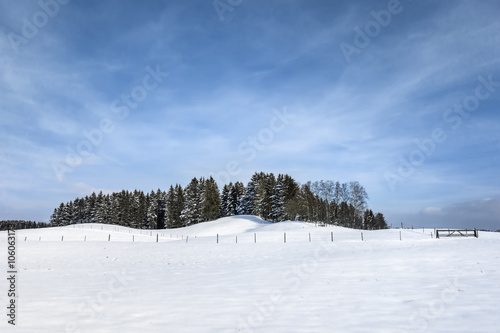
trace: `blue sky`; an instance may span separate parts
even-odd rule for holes
[[[359,181],[368,191],[370,208],[384,213],[390,224],[500,229],[500,111],[500,5],[495,1],[274,1],[76,1],[16,1],[0,0],[0,219],[27,219],[45,221],[59,204],[97,191],[169,189],[170,184],[187,184],[191,178],[214,175],[220,186],[225,180],[247,182],[254,171],[288,173],[300,182],[319,180]]]

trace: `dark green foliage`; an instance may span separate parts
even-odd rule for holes
[[[214,179],[211,177],[204,182],[204,189],[202,199],[202,217],[203,221],[211,221],[216,219],[220,217],[221,206],[221,202],[220,193],[217,185]]]
[[[4,220],[0,221],[0,231],[9,230],[31,229],[42,228],[48,227],[51,226],[47,224],[42,222],[29,221],[19,220]]]
[[[138,189],[131,192],[124,190],[113,194],[94,193],[84,198],[78,198],[65,204],[61,203],[54,211],[50,219],[52,226],[62,226],[79,223],[100,223],[121,225],[135,228],[150,229],[177,228],[216,219],[222,216],[247,215],[256,215],[266,220],[276,222],[299,219],[305,221],[363,229],[382,229],[388,227],[383,215],[366,209],[368,194],[358,182],[342,183],[330,181],[309,182],[300,186],[291,176],[280,174],[276,177],[273,173],[260,172],[253,175],[246,188],[241,182],[225,184],[220,194],[218,185],[213,178],[195,178],[183,189],[179,184],[170,187],[168,193],[158,190],[146,194]]]
[[[202,222],[203,221],[202,214],[202,197],[204,190],[203,186],[204,186],[203,182],[198,180],[197,178],[193,178],[188,186],[187,185],[184,191],[185,197],[185,203],[184,208],[182,212],[182,219],[185,226],[186,226]]]

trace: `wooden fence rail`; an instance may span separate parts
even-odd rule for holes
[[[477,229],[436,229],[436,238],[439,239],[441,235],[447,237],[474,237],[478,238],[479,234]]]

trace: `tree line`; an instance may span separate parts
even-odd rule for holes
[[[299,220],[362,229],[384,229],[388,226],[382,213],[375,214],[367,206],[368,196],[363,186],[358,182],[341,183],[333,181],[319,181],[300,184],[288,175],[259,172],[253,175],[246,186],[241,182],[225,184],[221,191],[213,178],[193,178],[187,186],[171,185],[168,191],[157,190],[146,193],[137,190],[116,192],[110,194],[96,193],[64,203],[55,208],[50,220],[51,226],[61,226],[82,223],[96,223],[113,224],[142,229],[152,229],[177,228],[214,220],[221,217],[240,215],[256,215],[268,221],[277,222],[289,220]]]
[[[0,221],[0,231],[10,230],[31,229],[48,227],[49,226],[47,223],[31,221],[19,220],[4,220]]]

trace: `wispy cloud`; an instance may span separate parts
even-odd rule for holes
[[[498,8],[494,3],[402,1],[404,8],[349,65],[338,47],[342,41],[351,42],[355,28],[373,19],[370,13],[388,7],[386,2],[358,1],[346,3],[316,1],[278,2],[244,2],[221,23],[210,2],[153,1],[139,4],[132,1],[93,3],[71,1],[18,53],[14,53],[7,38],[0,38],[0,80],[1,170],[5,176],[1,180],[0,194],[12,204],[1,208],[8,217],[20,214],[23,200],[40,203],[25,218],[47,218],[55,205],[99,188],[149,190],[179,182],[185,184],[193,177],[224,170],[228,161],[241,161],[241,171],[236,180],[246,181],[254,171],[287,172],[301,181],[320,179],[358,180],[367,187],[373,208],[396,220],[402,211],[419,212],[433,206],[444,214],[452,214],[444,208],[456,202],[471,202],[486,197],[497,197],[500,180],[497,176],[500,146],[497,105],[500,99],[500,88],[454,131],[443,120],[443,112],[475,91],[478,77],[492,74],[495,81],[500,81],[498,50],[500,44]],[[398,167],[399,156],[407,157],[416,147],[415,140],[427,139],[435,128],[444,128],[448,137],[413,175],[404,180],[397,192],[390,191],[383,174]],[[67,159],[67,147],[75,148],[85,138],[84,131],[96,130],[103,118],[109,118],[115,127],[60,184],[50,164]],[[122,120],[111,111],[111,104],[142,82],[146,67],[158,64],[171,75]],[[238,146],[268,126],[274,110],[284,107],[295,117],[251,162],[238,152]],[[39,6],[35,3],[0,5],[1,34],[21,33],[23,16],[30,16]]]

